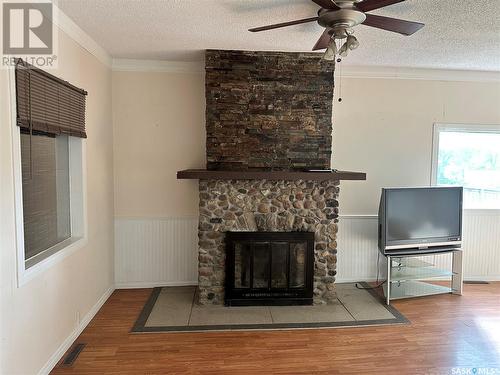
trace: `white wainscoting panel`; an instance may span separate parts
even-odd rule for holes
[[[191,285],[197,283],[198,245],[197,229],[198,223],[198,217],[178,218],[115,219],[115,280],[116,288],[126,288],[149,287],[168,285]]]
[[[337,237],[337,275],[336,280],[340,282],[367,281],[376,280],[377,269],[376,267],[379,254],[377,241],[378,231],[377,229],[378,221],[377,217],[368,216],[344,216],[340,218]],[[383,264],[383,257],[380,255],[380,264]],[[380,267],[382,271],[385,267]]]
[[[466,279],[485,280],[500,280],[500,214],[498,210],[482,210],[480,211],[467,211],[464,215],[463,235],[464,263],[464,274]]]
[[[166,285],[185,285],[197,283],[197,231],[198,219],[195,217],[185,218],[160,218],[130,219],[116,218],[115,223],[115,279],[117,288],[150,287]],[[377,216],[342,216],[339,223],[337,277],[337,282],[368,281],[375,280],[377,273],[377,259],[379,252],[377,246]],[[464,278],[470,280],[500,280],[500,211],[466,211],[464,215],[463,233],[464,265]],[[450,256],[434,256],[430,259],[439,266],[447,269],[451,267]],[[385,259],[380,256],[380,280],[385,278]]]
[[[337,265],[337,282],[343,282],[362,281],[366,280],[371,281],[376,279],[378,250],[377,243],[377,229],[378,221],[376,216],[367,215],[365,216],[342,216],[339,223]],[[468,210],[464,212],[463,223],[464,275],[465,280],[500,280],[500,212],[496,210]],[[451,255],[439,255],[426,258],[442,269],[451,269]],[[380,263],[380,279],[385,278],[385,260],[381,256]]]

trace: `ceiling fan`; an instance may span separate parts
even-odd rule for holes
[[[318,12],[318,16],[248,29],[252,32],[257,32],[317,21],[325,30],[316,43],[312,50],[316,50],[327,49],[324,58],[332,61],[337,53],[345,57],[349,51],[359,47],[359,43],[353,34],[353,27],[361,24],[409,36],[421,29],[425,25],[422,23],[409,21],[393,18],[369,14],[365,13],[373,10],[382,8],[406,0],[311,0],[321,7]],[[346,38],[346,41],[339,50],[335,41]]]

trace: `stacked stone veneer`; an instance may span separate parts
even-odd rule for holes
[[[199,280],[198,302],[202,304],[222,304],[224,300],[225,260],[225,231],[278,231],[282,232],[299,231],[315,232],[314,299],[315,303],[327,303],[335,298],[334,284],[336,272],[336,236],[337,232],[339,181],[280,181],[258,180],[200,180],[199,185]]]
[[[279,170],[311,168],[330,168],[332,132],[332,109],[334,85],[334,63],[323,60],[320,54],[308,53],[207,50],[205,59],[206,111],[206,152],[208,169],[221,169],[242,170],[256,168]]]

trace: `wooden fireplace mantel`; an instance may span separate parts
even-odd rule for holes
[[[208,179],[231,180],[256,180],[260,179],[273,180],[306,180],[315,181],[338,180],[366,180],[366,173],[349,171],[322,171],[318,172],[308,171],[275,171],[253,170],[215,170],[193,169],[182,170],[177,172],[177,179]]]

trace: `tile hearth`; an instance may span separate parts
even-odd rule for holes
[[[168,332],[183,331],[258,329],[314,328],[407,323],[407,321],[395,308],[384,305],[383,300],[378,297],[375,292],[356,288],[354,284],[337,284],[337,299],[329,305],[299,306],[251,306],[245,307],[201,306],[196,303],[196,287],[192,286],[184,287],[172,287],[156,288],[131,332],[147,332],[164,331]]]

